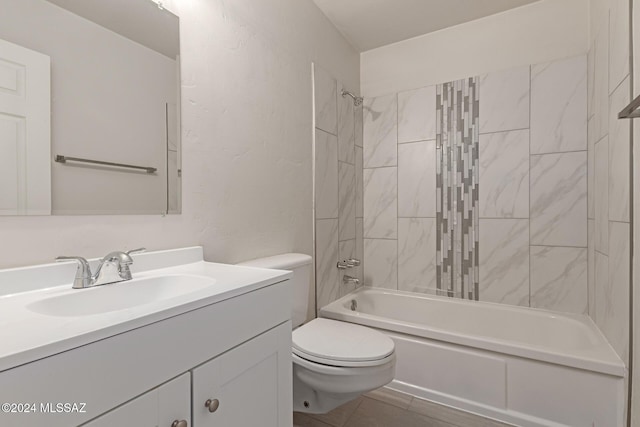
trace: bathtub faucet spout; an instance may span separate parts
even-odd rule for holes
[[[348,275],[344,275],[343,279],[343,283],[346,284],[352,283],[356,285],[357,285],[360,283],[359,279],[356,278]]]

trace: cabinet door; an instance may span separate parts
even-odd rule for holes
[[[177,421],[176,426],[187,427],[191,426],[190,419],[190,374],[187,373],[161,386],[146,393],[84,425],[84,427],[171,427]]]
[[[291,323],[287,322],[223,354],[193,371],[193,419],[195,427],[223,426],[228,427],[247,427],[251,426],[270,427],[292,426],[292,396]]]

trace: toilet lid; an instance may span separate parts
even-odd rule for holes
[[[317,318],[293,331],[292,338],[293,352],[303,358],[336,362],[363,362],[378,361],[391,355],[394,351],[394,343],[390,338],[379,332],[359,325],[327,319]]]

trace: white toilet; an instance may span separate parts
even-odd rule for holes
[[[308,255],[291,253],[244,262],[238,265],[294,271],[292,282],[293,289],[292,338],[293,378],[293,411],[312,413],[326,413],[366,392],[380,387],[390,382],[395,375],[395,343],[388,337],[379,332],[359,325],[321,318],[315,319],[303,325],[307,312],[311,279],[312,258]]]

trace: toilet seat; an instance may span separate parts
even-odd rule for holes
[[[340,367],[366,367],[383,365],[390,362],[394,357],[395,344],[391,339],[378,331],[358,325],[328,319],[318,318],[296,329],[292,335],[292,352],[299,357],[308,361],[324,365]]]

